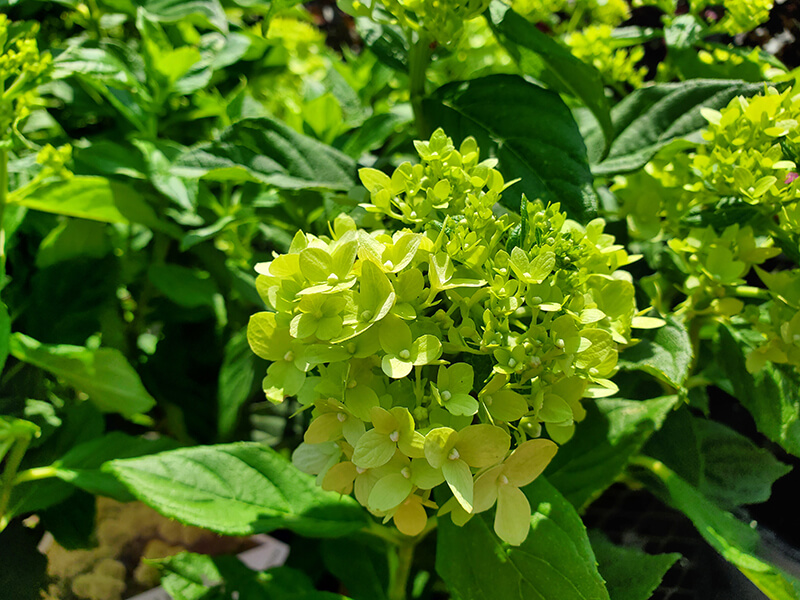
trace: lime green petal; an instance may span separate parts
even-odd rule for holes
[[[321,472],[330,461],[333,456],[337,457],[341,455],[341,451],[338,445],[334,442],[327,442],[320,444],[313,444],[301,443],[295,450],[292,455],[292,463],[301,471],[310,474],[315,475]]]
[[[456,363],[446,368],[446,382],[442,383],[442,372],[443,366],[439,371],[439,387],[450,391],[452,394],[463,393],[467,394],[472,391],[474,380],[474,370],[472,366],[466,363]]]
[[[526,279],[532,283],[541,283],[552,271],[555,265],[555,254],[551,251],[547,251],[539,254],[530,262],[530,276]]]
[[[479,406],[478,401],[468,394],[454,394],[449,400],[444,403],[445,408],[452,414],[458,416],[470,416],[476,414],[478,411]]]
[[[492,466],[500,462],[507,454],[510,447],[510,437],[502,428],[487,424],[480,424],[466,427],[459,432],[459,437],[456,448],[461,458],[469,465],[476,468],[482,468]]]
[[[359,301],[359,313],[356,317],[362,322],[374,322],[384,318],[388,314],[395,302],[396,295],[390,281],[377,265],[370,261],[362,261],[361,266],[361,271]],[[366,310],[370,314],[363,314]],[[409,345],[410,343],[410,331],[409,333]]]
[[[401,434],[400,439],[398,443],[398,447],[404,454],[410,458],[425,458],[424,448],[425,438],[420,432],[414,431],[409,434]]]
[[[380,344],[385,353],[390,355],[399,356],[404,352],[409,352],[409,359],[412,345],[412,334],[408,325],[398,318],[391,315],[384,319],[380,326],[379,333]]]
[[[439,339],[432,335],[426,334],[416,339],[411,346],[410,353],[410,358],[414,365],[421,366],[429,364],[438,359],[442,351],[442,346]]]
[[[417,536],[423,531],[427,522],[427,514],[421,503],[412,497],[407,500],[398,508],[393,517],[395,525],[401,533],[410,536]]]
[[[339,335],[343,328],[343,322],[341,317],[337,315],[329,317],[325,317],[319,320],[316,325],[316,335],[319,340],[329,340]]]
[[[375,429],[387,435],[391,434],[393,431],[398,430],[400,425],[396,417],[390,412],[379,406],[375,406],[370,411],[370,416],[369,420],[373,423]]]
[[[536,479],[545,469],[557,452],[558,447],[554,442],[544,439],[533,439],[525,442],[516,448],[505,462],[503,466],[503,473],[511,484],[518,487],[524,487]]]
[[[497,489],[498,487],[497,480],[503,469],[503,465],[499,465],[480,475],[475,481],[474,490],[473,513],[479,513],[490,509],[495,503],[497,499]]]
[[[402,360],[392,355],[385,355],[382,359],[381,367],[383,372],[388,376],[394,379],[400,379],[405,377],[410,373],[413,368],[413,364],[408,361]]]
[[[413,485],[409,479],[398,473],[395,473],[384,477],[377,481],[371,490],[368,501],[368,506],[371,511],[389,511],[395,508],[403,502],[409,495],[412,491]]]
[[[424,448],[424,454],[427,461],[433,468],[438,469],[447,461],[448,455],[457,441],[459,436],[454,430],[448,427],[433,428],[425,437]]]
[[[547,423],[558,423],[571,422],[573,418],[572,410],[567,402],[560,397],[554,394],[545,394],[542,406],[539,411],[538,416],[541,420]]]
[[[444,476],[441,469],[435,469],[429,465],[426,459],[422,458],[418,458],[411,461],[411,480],[414,485],[421,489],[426,490],[431,489],[444,482]]]
[[[335,465],[329,469],[324,478],[321,487],[326,490],[333,491],[345,495],[349,495],[353,489],[353,484],[357,474],[356,466],[351,461],[346,461]]]
[[[363,473],[357,475],[354,484],[354,495],[358,502],[363,506],[368,506],[368,502],[369,496],[373,487],[380,477],[374,470],[368,470]]]
[[[512,485],[499,485],[497,495],[497,508],[494,525],[495,532],[503,540],[512,545],[518,546],[524,542],[530,529],[531,513],[530,505],[524,493],[518,488]]]
[[[355,447],[360,438],[365,434],[365,426],[363,421],[354,417],[348,417],[342,426],[342,432],[345,439],[351,446]]]
[[[447,482],[455,497],[461,506],[468,512],[472,512],[473,494],[473,478],[469,467],[466,462],[460,459],[446,460],[442,465],[442,471]]]
[[[563,444],[569,441],[575,432],[575,427],[574,423],[566,425],[562,425],[549,423],[544,424],[548,434],[557,444]]]
[[[344,279],[350,272],[357,256],[358,244],[354,238],[355,236],[351,234],[348,241],[344,241],[344,238],[339,241],[336,248],[331,255],[331,273],[337,275],[339,279]]]
[[[380,467],[388,462],[394,454],[396,446],[387,435],[381,433],[373,429],[365,433],[359,440],[354,450],[352,461],[357,466],[364,469]]]
[[[313,282],[324,282],[332,272],[331,268],[332,262],[330,254],[321,248],[307,248],[300,252],[299,259],[299,266],[302,273],[307,279]]]
[[[350,412],[363,421],[371,421],[371,409],[379,406],[378,396],[372,388],[365,384],[361,384],[345,390],[345,403]]]
[[[311,422],[304,435],[304,441],[308,444],[317,444],[330,441],[334,441],[342,436],[343,423],[340,419],[339,415],[346,419],[345,413],[335,413],[331,412],[320,415]]]
[[[292,339],[287,328],[278,326],[275,317],[275,313],[260,312],[251,316],[248,324],[247,333],[248,344],[256,355],[266,360],[275,361],[283,359],[287,349],[290,345]]]
[[[512,422],[517,420],[524,416],[529,410],[528,403],[524,396],[512,390],[501,390],[494,393],[485,395],[483,399],[486,405],[488,411],[496,421],[505,422]]]

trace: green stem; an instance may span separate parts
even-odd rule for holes
[[[418,138],[427,139],[431,133],[429,125],[423,113],[423,100],[425,96],[425,88],[427,80],[426,71],[431,59],[433,40],[420,32],[417,41],[410,46],[409,59],[410,96]]]
[[[735,287],[734,292],[737,296],[745,298],[762,299],[767,299],[771,297],[768,290],[752,286],[743,285]]]
[[[391,574],[389,587],[387,596],[388,600],[406,600],[407,589],[412,565],[416,538],[402,544],[395,549],[396,555],[396,563]]]
[[[0,490],[0,532],[2,532],[8,524],[10,520],[5,513],[8,505],[15,482],[17,471],[31,441],[31,437],[24,437],[18,439],[7,460],[3,474],[2,481],[2,487]]]
[[[44,479],[54,477],[56,476],[57,470],[54,466],[47,466],[43,467],[40,467],[28,469],[17,474],[14,480],[14,486],[22,483]]]
[[[8,193],[8,172],[7,168],[8,162],[7,150],[0,150],[0,276],[4,276],[5,272],[5,231],[3,226],[3,222]]]

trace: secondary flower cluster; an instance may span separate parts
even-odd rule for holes
[[[800,153],[800,97],[790,89],[782,93],[771,87],[765,93],[751,98],[735,97],[723,111],[703,110],[709,125],[704,135],[705,142],[687,153],[677,146],[665,150],[640,172],[617,181],[614,190],[620,198],[632,235],[644,239],[666,239],[682,277],[682,281],[657,281],[651,289],[662,290],[678,287],[687,296],[682,309],[693,314],[743,318],[764,337],[747,359],[748,370],[757,371],[768,361],[800,367],[800,269],[771,271],[756,267],[781,254],[796,265],[800,256],[797,249],[800,238],[800,181],[797,176]],[[753,268],[766,289],[746,285]],[[660,307],[668,311],[669,298]]]
[[[385,230],[359,230],[352,219],[341,214],[332,225],[329,238],[297,233],[288,253],[258,265],[257,288],[271,310],[252,315],[247,336],[255,353],[271,362],[263,385],[267,398],[276,403],[291,395],[312,412],[312,421],[292,460],[302,470],[317,475],[321,487],[354,496],[374,514],[392,520],[404,534],[415,535],[425,528],[432,489],[446,481],[455,499],[450,503],[464,518],[498,504],[494,529],[506,542],[520,544],[529,530],[530,507],[521,489],[543,471],[560,443],[566,442],[585,413],[581,398],[612,395],[617,389],[608,378],[615,371],[619,345],[629,343],[631,324],[650,325],[635,313],[634,288],[627,273],[617,270],[632,260],[597,219],[582,228],[558,209],[522,199],[521,217],[504,211],[498,204],[507,185],[491,160],[480,161],[476,140],[467,138],[458,150],[440,129],[426,142],[415,142],[421,164],[402,163],[391,176],[373,169],[362,169],[360,176],[372,199],[363,207],[385,222]]]

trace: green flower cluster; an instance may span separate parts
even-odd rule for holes
[[[34,38],[35,27],[15,27],[5,15],[0,14],[0,145],[8,145],[12,134],[21,120],[29,115],[33,89],[42,82],[42,78],[53,63],[50,54],[40,54]]]
[[[480,16],[489,6],[491,0],[381,0],[379,10],[375,11],[376,3],[372,2],[368,5],[358,0],[339,0],[339,6],[347,13],[356,16],[364,16],[380,21],[386,16],[398,23],[407,31],[414,31],[421,35],[442,45],[450,47],[459,42],[462,36],[464,23]]]
[[[551,26],[557,31],[562,31],[566,27],[587,24],[600,24],[615,27],[630,17],[630,8],[626,0],[512,0],[511,4],[514,10],[518,12],[534,23],[545,23]],[[560,20],[559,13],[568,15],[566,20]]]
[[[730,35],[734,35],[751,31],[769,19],[769,14],[774,4],[773,0],[724,0],[723,5],[725,9],[725,14],[719,25],[721,29]]]
[[[612,189],[621,200],[621,214],[627,218],[631,235],[648,240],[666,239],[684,279],[677,286],[686,297],[680,309],[688,315],[727,319],[736,316],[749,322],[764,338],[748,358],[748,370],[757,371],[768,361],[800,367],[800,318],[796,318],[800,299],[800,276],[796,270],[769,272],[756,266],[781,254],[783,248],[796,247],[800,236],[800,181],[797,176],[800,141],[800,98],[790,89],[782,93],[770,87],[761,96],[734,98],[723,111],[703,110],[709,125],[703,136],[705,142],[686,151],[685,142],[666,149],[638,173],[617,179]],[[657,297],[676,285],[657,275],[649,281],[658,307],[667,311],[669,299]],[[767,290],[746,285],[747,278],[754,268]],[[693,225],[699,221],[711,222],[703,228]]]
[[[564,38],[565,43],[569,46],[576,57],[594,66],[600,73],[605,84],[613,87],[621,83],[626,83],[635,88],[642,87],[647,71],[646,67],[635,67],[644,57],[644,49],[640,46],[633,46],[629,48],[615,48],[612,42],[613,38],[613,28],[609,25],[589,25],[582,30],[567,34]]]
[[[618,390],[608,378],[615,372],[619,346],[630,342],[631,325],[653,326],[655,321],[636,315],[632,278],[619,269],[633,260],[596,219],[583,228],[554,206],[523,200],[520,217],[501,210],[498,203],[507,185],[492,159],[480,161],[476,140],[468,137],[457,150],[441,129],[428,142],[414,142],[422,163],[400,165],[391,176],[374,169],[361,169],[360,176],[372,199],[363,207],[387,226],[372,232],[357,229],[353,219],[341,214],[332,224],[330,238],[297,233],[288,253],[258,265],[257,288],[271,311],[254,314],[247,330],[252,351],[271,362],[263,384],[267,398],[276,403],[291,395],[313,413],[312,421],[292,460],[300,469],[316,475],[322,488],[354,496],[375,515],[393,520],[401,532],[414,536],[425,528],[433,488],[446,482],[454,497],[448,509],[464,518],[498,504],[495,529],[504,540],[519,545],[526,537],[531,509],[519,489],[540,474],[556,451],[556,443],[566,443],[585,414],[581,398],[609,396]]]

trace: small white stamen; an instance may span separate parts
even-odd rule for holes
[[[445,402],[450,400],[452,396],[452,394],[447,390],[446,390],[441,393],[442,400],[446,401]]]
[[[395,430],[389,436],[390,440],[395,443],[398,442],[400,435],[399,431]]]
[[[448,457],[449,460],[456,460],[460,458],[460,454],[456,448],[453,448],[449,454]]]
[[[410,479],[411,475],[411,471],[408,467],[404,467],[400,472],[403,477],[407,479]]]
[[[337,418],[339,422],[342,422],[346,421],[347,417],[344,413],[337,413]]]

